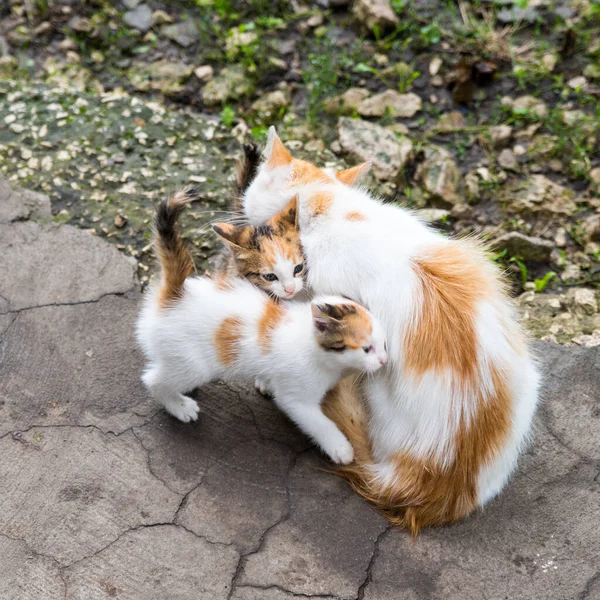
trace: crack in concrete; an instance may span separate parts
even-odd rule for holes
[[[291,472],[296,465],[300,455],[307,451],[304,450],[291,457],[285,477],[286,504],[286,508],[282,513],[281,517],[274,523],[267,527],[260,537],[254,549],[253,549],[241,555],[231,582],[231,588],[227,600],[231,600],[233,594],[238,587],[237,583],[246,564],[249,557],[258,553],[261,549],[270,531],[288,519],[291,514],[291,506],[292,506],[290,489],[289,488]]]
[[[278,585],[274,584],[263,586],[256,584],[248,584],[239,586],[235,589],[243,589],[245,588],[263,590],[277,590],[290,595],[297,598],[329,598],[333,600],[341,600],[340,597],[325,593],[319,594],[309,594],[298,592],[294,592],[283,587]]]
[[[394,527],[389,523],[384,530],[378,535],[374,543],[372,552],[366,571],[365,577],[358,588],[356,600],[363,600],[365,595],[366,589],[372,580],[372,571],[379,555],[380,544],[383,539]]]
[[[170,491],[178,496],[182,496],[182,500],[185,495],[171,488],[171,486],[156,473],[153,468],[151,462],[150,450],[144,445],[140,437],[135,433],[135,427],[132,427],[130,430],[132,434],[138,442],[140,446],[146,455],[146,459],[147,467],[150,473],[153,477],[164,485]]]
[[[0,312],[0,315],[7,315],[12,314],[17,315],[23,312],[38,309],[50,307],[54,307],[75,306],[89,304],[95,304],[99,302],[103,299],[110,296],[121,297],[134,290],[136,286],[134,281],[131,287],[124,291],[120,292],[108,292],[101,295],[96,299],[73,302],[54,303],[50,303],[22,308],[14,310],[9,310],[4,312]]]
[[[94,424],[79,425],[75,424],[36,424],[30,425],[26,428],[22,429],[17,429],[8,431],[0,435],[0,440],[10,435],[26,433],[34,429],[48,429],[55,428],[59,429],[64,428],[66,429],[71,428],[95,429],[103,435],[112,435],[115,437],[119,437],[136,428],[140,428],[148,424],[146,422],[142,425],[132,425],[120,432],[118,432],[111,430],[104,430]]]
[[[587,580],[584,588],[579,596],[579,600],[588,600],[592,591],[592,586],[594,586],[596,582],[600,581],[600,572],[598,572]]]

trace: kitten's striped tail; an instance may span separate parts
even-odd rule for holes
[[[242,202],[243,195],[256,176],[260,165],[261,157],[261,152],[257,144],[253,143],[243,145],[243,155],[239,160],[237,164],[237,170],[235,184],[235,192],[232,203],[230,208],[232,212],[241,214],[243,209]]]
[[[177,192],[161,202],[156,212],[154,237],[155,249],[161,266],[161,280],[158,301],[160,308],[166,308],[182,296],[185,279],[196,269],[191,255],[182,238],[178,220],[187,203],[197,198],[198,194],[193,188]]]

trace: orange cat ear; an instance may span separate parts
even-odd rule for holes
[[[371,162],[365,162],[354,167],[340,171],[335,174],[336,178],[342,183],[346,185],[352,185],[359,182],[369,171],[371,167]]]
[[[229,244],[242,248],[245,247],[244,239],[247,237],[243,235],[243,228],[227,223],[217,223],[212,225],[213,231],[223,240]]]
[[[270,127],[268,134],[268,138],[266,155],[267,155],[266,167],[272,169],[290,164],[292,160],[292,156],[286,149],[278,136],[274,127]]]

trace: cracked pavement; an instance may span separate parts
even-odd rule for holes
[[[272,405],[249,386],[216,383],[196,392],[202,411],[197,424],[179,424],[151,403],[139,379],[142,362],[132,333],[140,296],[135,277],[135,264],[103,240],[67,225],[48,224],[49,206],[44,196],[11,188],[0,175],[0,599],[5,600],[105,599],[150,600],[286,600],[297,598],[350,600],[600,598],[600,350],[536,345],[546,375],[543,398],[532,443],[508,489],[480,513],[452,527],[424,531],[417,539],[392,528],[337,477],[309,443]]]

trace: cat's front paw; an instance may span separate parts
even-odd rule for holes
[[[270,396],[271,394],[267,385],[264,381],[259,378],[255,378],[255,388],[261,395],[266,396]]]
[[[197,420],[199,411],[199,407],[196,401],[188,397],[183,397],[181,401],[172,403],[166,406],[167,411],[182,422],[186,423]]]
[[[352,463],[354,459],[354,454],[353,447],[346,438],[342,434],[341,438],[325,450],[326,452],[334,463],[345,465]]]

